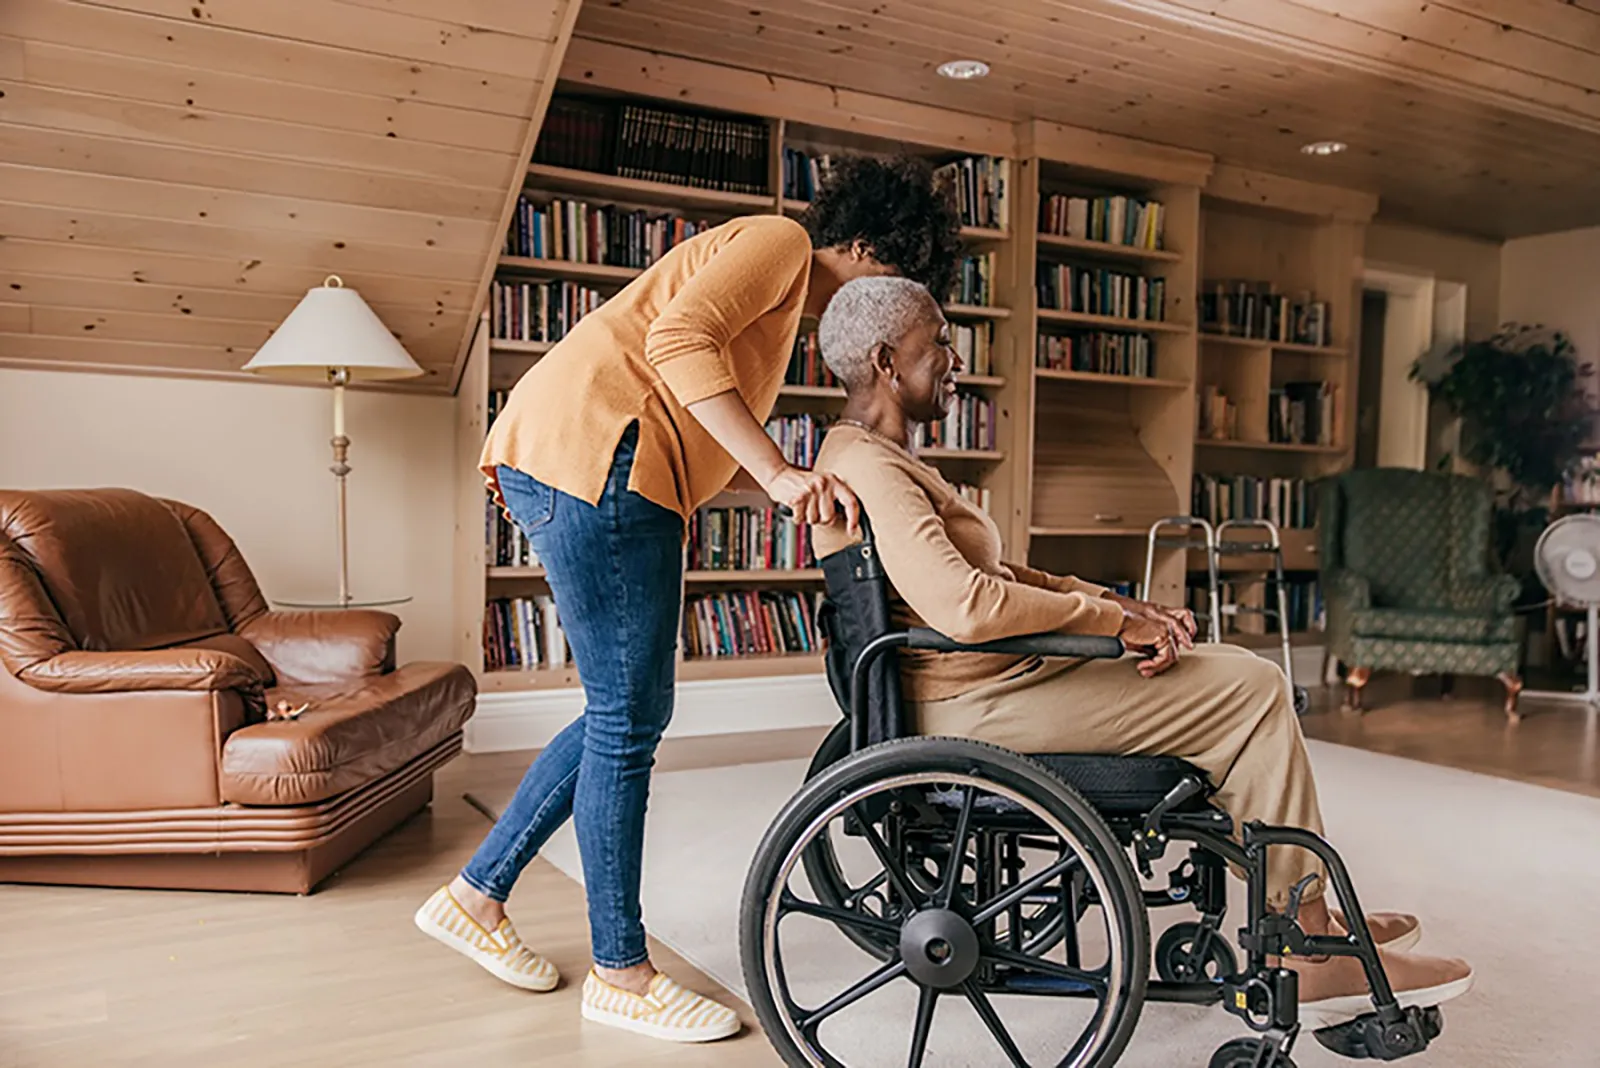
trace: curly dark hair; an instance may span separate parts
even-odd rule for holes
[[[860,240],[871,248],[874,258],[923,285],[942,302],[953,284],[962,248],[959,238],[960,219],[948,197],[934,188],[932,167],[926,161],[909,156],[885,160],[860,155],[836,159],[802,220],[816,248],[834,247]]]

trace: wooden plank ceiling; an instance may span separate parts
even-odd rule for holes
[[[402,388],[451,392],[470,332],[470,314],[487,279],[552,74],[559,68],[579,0],[0,0],[0,364],[233,376],[309,288],[334,272],[363,295],[427,373]]]
[[[578,19],[579,36],[1009,119],[1040,118],[1209,152],[1226,162],[1381,193],[1383,216],[1498,238],[1600,224],[1600,0],[1008,0],[975,4],[967,0],[588,0]],[[955,57],[983,59],[993,67],[989,78],[957,83],[934,75],[937,64]],[[1307,142],[1331,139],[1351,146],[1342,155],[1314,159],[1298,151]]]

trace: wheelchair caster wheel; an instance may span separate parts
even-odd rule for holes
[[[1209,1068],[1295,1068],[1293,1061],[1272,1042],[1260,1039],[1238,1039],[1227,1042],[1214,1053],[1209,1063]]]
[[[1216,982],[1238,973],[1238,965],[1236,955],[1224,937],[1217,931],[1206,932],[1205,944],[1196,952],[1196,939],[1201,936],[1202,926],[1195,921],[1176,924],[1164,933],[1157,942],[1154,961],[1158,977],[1164,981],[1177,983]]]
[[[1293,687],[1293,705],[1297,715],[1303,716],[1309,711],[1310,703],[1310,694],[1306,687],[1298,685]]]

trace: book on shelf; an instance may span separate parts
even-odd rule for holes
[[[815,623],[820,594],[793,590],[749,590],[700,594],[687,597],[683,619],[683,645],[686,657],[697,659],[811,653],[821,650]]]
[[[486,517],[487,557],[491,567],[541,567],[541,562],[520,526],[506,518],[503,512],[494,502],[492,497],[486,493]]]
[[[972,323],[952,323],[950,325],[950,337],[952,346],[959,357],[966,373],[984,376],[992,373],[993,324],[988,322]]]
[[[816,566],[811,547],[809,525],[781,515],[775,508],[738,507],[702,507],[691,516],[687,534],[686,561],[689,570],[726,571],[794,570]]]
[[[918,424],[914,442],[918,447],[966,450],[995,450],[996,444],[995,401],[974,392],[958,390],[956,400],[946,418],[932,423]]]
[[[1196,425],[1198,435],[1203,438],[1229,440],[1238,440],[1238,408],[1216,385],[1205,383],[1196,392]]]
[[[1326,346],[1330,344],[1330,315],[1328,302],[1316,299],[1311,292],[1302,292],[1292,296],[1278,293],[1274,283],[1257,281],[1210,281],[1203,284],[1199,305],[1201,331],[1242,338],[1281,343]]]
[[[520,196],[502,248],[505,255],[642,269],[649,266],[676,245],[715,225],[708,221],[688,219],[672,213],[647,211],[559,198],[541,201],[525,193]]]
[[[1164,280],[1109,269],[1042,262],[1037,263],[1037,295],[1040,308],[1075,312],[1137,320],[1164,321]]]
[[[1337,442],[1339,421],[1342,417],[1341,392],[1336,384],[1324,382],[1291,382],[1272,389],[1269,394],[1268,417],[1268,440],[1275,443],[1330,446]]]
[[[605,301],[605,294],[584,284],[563,280],[534,282],[494,280],[491,284],[490,303],[491,337],[498,340],[555,342],[561,340],[584,316],[598,308]]]
[[[954,161],[934,169],[934,185],[947,193],[964,226],[998,229],[1007,228],[1010,175],[1010,160],[1001,157],[975,156]]]
[[[1265,519],[1281,529],[1311,529],[1316,523],[1316,494],[1310,481],[1299,478],[1197,473],[1193,480],[1191,513],[1215,524],[1234,519]]]
[[[828,153],[810,154],[798,148],[784,147],[783,152],[782,195],[786,200],[812,201],[831,170],[833,157]]]
[[[1091,197],[1048,194],[1040,194],[1039,233],[1154,250],[1163,249],[1165,207],[1158,201],[1120,195]]]
[[[1259,610],[1264,605],[1273,613],[1277,612],[1276,595],[1271,590],[1271,584],[1259,579],[1249,579],[1242,581],[1219,581],[1219,599],[1223,608],[1222,635],[1277,635],[1279,627],[1275,616],[1262,614]],[[1325,629],[1325,608],[1320,580],[1312,578],[1297,578],[1286,581],[1284,589],[1287,606],[1288,629],[1292,632],[1319,632]],[[1206,588],[1201,584],[1188,587],[1188,607],[1198,616],[1208,612]],[[1231,612],[1227,610],[1231,605],[1257,609],[1253,611]]]
[[[559,97],[552,102],[533,154],[534,163],[584,170],[627,178],[735,193],[758,195],[769,193],[768,159],[770,139],[766,120],[710,114],[689,109],[633,102]]]
[[[573,661],[553,598],[547,594],[530,597],[498,598],[487,602],[484,620],[484,667],[489,671],[563,667]]]
[[[1143,600],[1143,581],[1131,579],[1125,579],[1105,580],[1094,580],[1097,584],[1105,587],[1118,595],[1135,599]]]
[[[810,329],[797,335],[790,362],[785,375],[785,384],[792,385],[836,388],[841,384],[822,359],[817,332]]]
[[[965,256],[960,262],[949,301],[958,304],[987,307],[993,306],[997,256],[993,251],[981,254]]]
[[[1038,334],[1036,346],[1036,366],[1048,369],[1137,377],[1154,377],[1154,345],[1147,334],[1098,331],[1062,335]]]
[[[827,429],[831,422],[827,417],[808,413],[776,416],[769,418],[765,426],[768,435],[777,445],[789,464],[808,469],[813,467]]]

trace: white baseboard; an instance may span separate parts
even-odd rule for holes
[[[673,718],[665,734],[669,738],[830,726],[841,716],[823,676],[819,674],[689,682],[678,684]],[[470,754],[542,748],[584,710],[584,694],[580,688],[554,690],[488,693],[478,696],[477,712],[465,726],[465,748]]]

